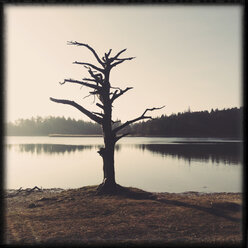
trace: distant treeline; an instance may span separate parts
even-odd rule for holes
[[[183,113],[173,114],[169,116],[163,115],[159,118],[152,120],[145,121],[134,124],[126,128],[123,132],[128,132],[133,135],[148,136],[186,137],[217,137],[238,138],[242,138],[243,108],[234,108],[221,110],[215,109],[217,110],[194,112],[188,111]],[[56,134],[85,134],[87,135],[102,134],[102,131],[100,125],[90,122],[61,117],[45,117],[47,118],[37,117],[38,118],[24,119],[20,119],[13,123],[8,123],[6,133],[7,135],[18,136],[30,136]]]
[[[238,138],[242,138],[243,111],[243,107],[239,108],[235,108],[220,110],[211,110],[210,112],[206,111],[192,112],[188,111],[183,113],[173,114],[169,116],[163,115],[161,117],[154,120],[150,120],[145,122],[138,123],[132,126],[132,132],[139,135],[171,136],[172,137],[217,137]]]
[[[67,119],[64,117],[45,117],[47,118],[38,117],[34,118],[29,119],[20,119],[13,123],[8,123],[6,133],[11,136],[46,136],[50,134],[89,134],[87,135],[96,134],[102,134],[101,125],[90,122],[86,122],[81,120],[77,120],[69,118]]]

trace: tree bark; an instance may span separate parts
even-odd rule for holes
[[[106,149],[105,147],[105,152],[102,158],[103,158],[103,165],[104,175],[103,182],[109,185],[114,185],[116,183],[115,180],[114,160],[114,146],[110,147],[109,145]]]
[[[103,148],[102,149],[100,155],[102,156],[103,162],[103,181],[101,185],[99,186],[98,191],[100,193],[108,193],[113,192],[116,186],[115,176],[114,161],[115,142],[115,138],[114,134],[112,130],[112,103],[110,99],[110,93],[109,72],[110,72],[107,68],[104,74],[105,78],[104,87],[102,93],[102,98],[104,106],[104,112],[102,126],[104,138],[104,143],[105,147]]]
[[[105,147],[100,149],[99,153],[101,156],[103,160],[103,180],[102,184],[99,185],[98,189],[98,193],[109,193],[113,192],[116,186],[115,176],[114,161],[115,142],[113,136],[112,138],[112,134],[111,125],[110,128],[104,127],[103,126],[104,132],[103,130],[104,136],[104,141]]]

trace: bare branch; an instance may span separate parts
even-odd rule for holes
[[[72,41],[68,41],[67,43],[68,45],[72,45],[83,46],[87,48],[92,52],[99,63],[103,66],[104,66],[104,64],[100,59],[96,52],[92,47],[87,44],[80,43],[75,41],[74,42]]]
[[[115,143],[120,139],[130,134],[131,133],[125,133],[115,138]]]
[[[76,108],[87,116],[91,119],[99,124],[102,124],[102,118],[99,117],[93,114],[89,111],[80,105],[73,101],[61,99],[57,99],[50,97],[50,100],[54,102],[59,103],[70,105]]]
[[[96,73],[98,72],[92,71],[93,70],[89,67],[85,66],[88,70],[88,71],[92,78],[94,78],[95,82],[101,84],[102,86],[103,82],[103,77],[101,73]],[[94,79],[88,79],[87,80],[91,81]]]
[[[114,101],[112,99],[117,95],[118,90],[115,90],[113,94],[113,96],[111,100],[110,98],[111,103]]]
[[[118,123],[122,121],[120,120],[115,121],[111,120],[112,124]]]
[[[95,112],[91,112],[94,114],[99,115],[103,117],[105,115],[103,113]]]
[[[127,60],[131,60],[135,58],[136,57],[129,57],[131,58],[120,59],[116,59],[120,61],[117,62],[112,64],[111,66],[112,68],[121,63],[122,63]]]
[[[107,56],[108,58],[112,50],[111,48],[107,54]]]
[[[101,93],[97,90],[89,92],[90,94],[95,95],[99,94]]]
[[[104,110],[104,106],[98,103],[96,103],[96,107],[97,106]]]
[[[142,115],[143,117],[145,115],[147,111],[150,111],[159,110],[165,107],[165,104],[164,106],[156,108],[156,107],[146,109]]]
[[[64,79],[64,81],[62,83],[60,82],[61,85],[65,84],[67,82],[78,84],[82,85],[83,86],[89,87],[97,90],[101,90],[101,87],[97,85],[91,84],[86,82],[70,79]]]
[[[118,58],[114,60],[131,60],[137,58],[135,57],[130,57],[128,58]]]
[[[82,98],[84,99],[93,95],[92,94],[91,92],[90,94]]]
[[[166,106],[163,106],[158,108],[153,107],[155,108],[146,109],[142,115],[141,116],[129,121],[128,121],[121,125],[117,127],[112,131],[115,133],[116,133],[125,127],[133,123],[143,119],[154,119],[150,116],[145,116],[146,112],[148,111],[152,111],[161,109],[165,107]]]
[[[121,54],[127,50],[128,49],[124,49],[122,50],[118,53],[116,53],[118,54],[109,60],[113,61],[116,60],[120,54]]]
[[[110,61],[109,56],[112,50],[111,48],[108,53],[105,53],[103,58],[102,59],[105,63],[105,69],[108,63],[109,65],[111,63],[111,59]]]
[[[110,86],[112,87],[109,88],[121,90],[121,88],[117,87]]]
[[[128,87],[124,90],[119,89],[120,91],[118,94],[117,91],[118,93],[117,89],[114,93],[112,98],[111,99],[111,103],[119,97],[129,90],[133,89],[133,87]]]
[[[133,123],[143,119],[152,119],[152,117],[150,116],[141,116],[139,117],[134,119],[126,122],[120,126],[119,126],[112,131],[115,133],[116,133],[125,127]]]
[[[97,80],[88,78],[83,78],[83,80],[88,81],[94,82],[99,83],[95,81]]]
[[[102,84],[102,81],[99,81],[98,79],[84,78],[83,79],[83,80],[91,82],[95,82],[97,86],[100,84]]]
[[[113,123],[118,123],[122,121],[120,120],[115,120],[117,121],[113,121]]]
[[[92,64],[88,63],[75,61],[74,63],[73,61],[73,64],[77,64],[89,66],[96,70],[100,71],[100,72],[104,73],[104,70]]]
[[[84,65],[85,68],[92,71],[93,72],[91,68],[88,66]],[[95,70],[94,72],[96,72]]]

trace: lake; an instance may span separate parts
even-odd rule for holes
[[[136,187],[151,192],[183,192],[187,191],[210,192],[242,192],[242,151],[243,143],[237,140],[196,138],[169,138],[139,137],[125,137],[117,143],[115,154],[115,162],[116,180],[119,185]],[[103,137],[24,137],[8,136],[5,140],[5,188],[10,189],[41,187],[46,188],[78,188],[83,186],[101,184],[103,175],[102,166],[102,159],[97,152],[103,145]]]

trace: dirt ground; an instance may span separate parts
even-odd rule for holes
[[[88,186],[83,188],[67,190],[53,189],[34,190],[29,192],[25,190],[15,190],[6,192],[5,197],[5,244],[12,244],[99,244],[103,245],[116,244],[186,244],[240,245],[242,240],[242,194],[236,193],[217,193],[205,194],[194,192],[188,192],[179,194],[171,193],[150,193],[134,188],[128,188],[129,194],[124,195],[102,196],[96,195],[96,186]]]

